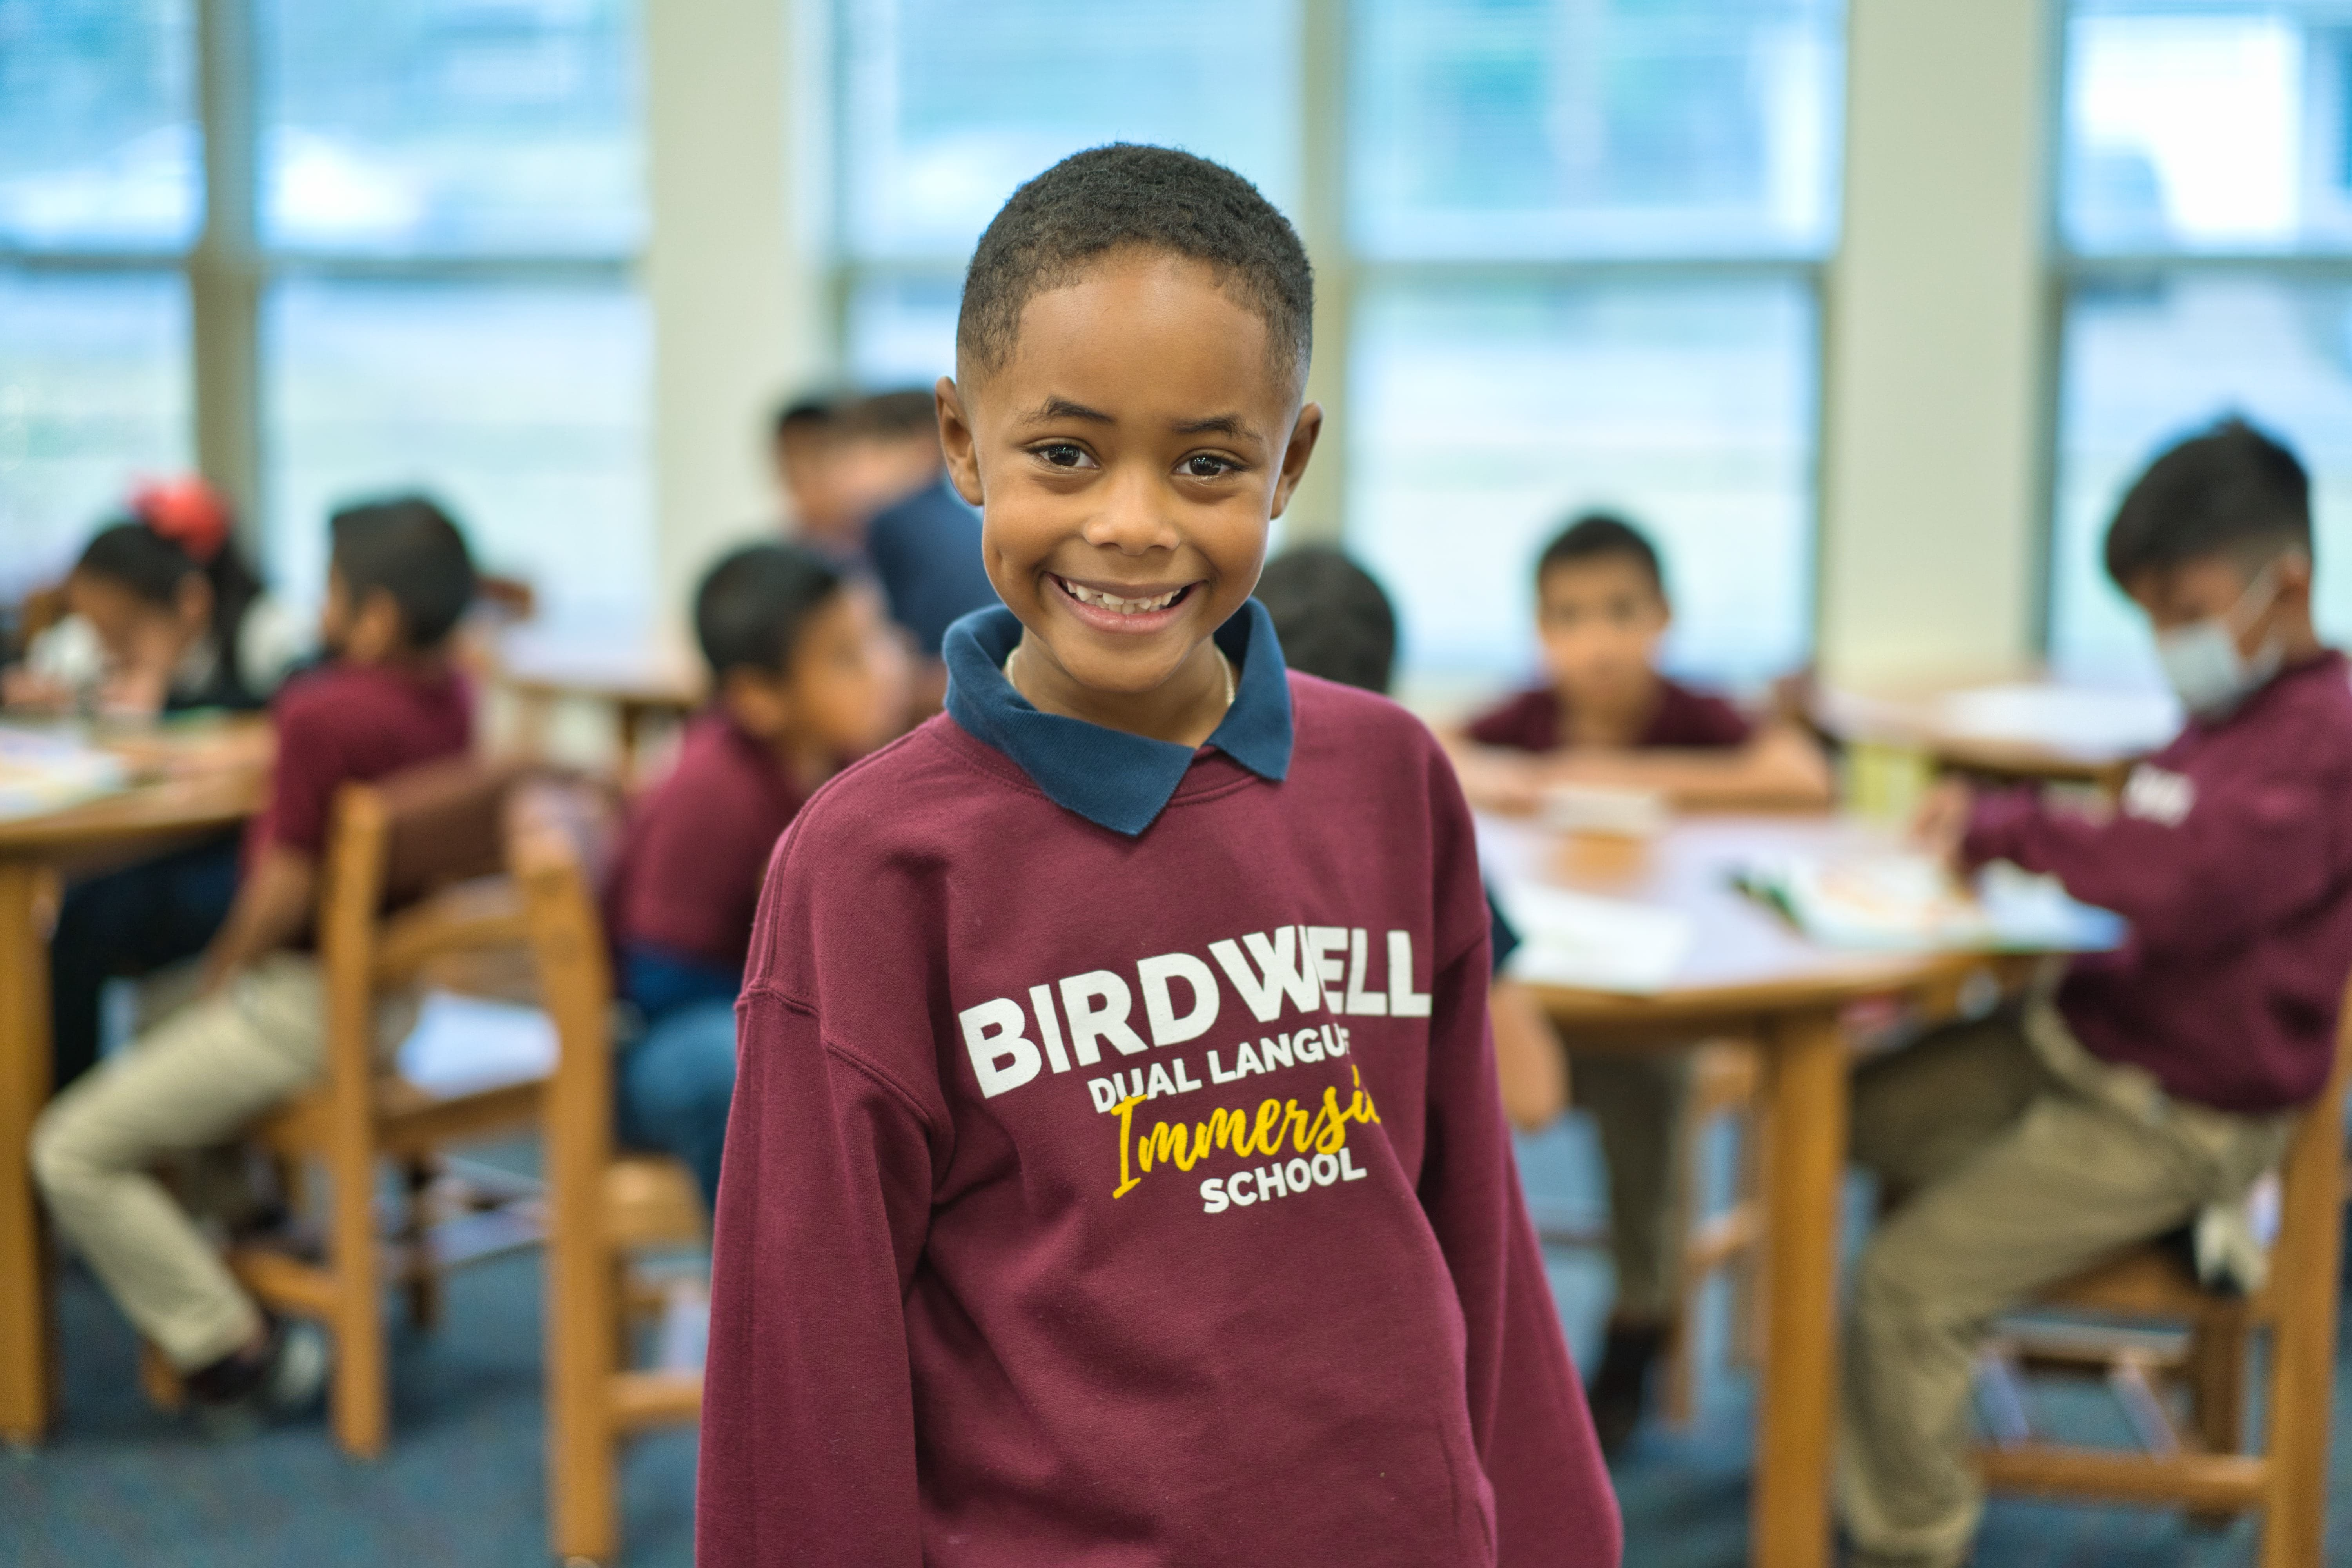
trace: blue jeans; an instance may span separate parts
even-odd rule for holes
[[[668,1009],[651,1024],[646,1034],[618,1055],[615,1076],[617,1134],[625,1146],[673,1154],[692,1168],[714,1213],[724,1138],[736,1068],[735,1017],[731,1000],[708,999]]]

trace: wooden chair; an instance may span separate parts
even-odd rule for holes
[[[703,1202],[690,1172],[674,1159],[614,1152],[611,970],[576,810],[540,791],[519,803],[509,855],[520,885],[544,1005],[556,1024],[561,1054],[543,1107],[543,1160],[548,1189],[547,1279],[549,1478],[551,1546],[559,1560],[611,1563],[620,1545],[614,1465],[622,1440],[635,1432],[699,1418],[701,1368],[632,1370],[628,1342],[636,1297],[625,1261],[635,1250],[697,1244],[708,1238]]]
[[[2178,1505],[2203,1517],[2263,1510],[2263,1568],[2315,1568],[2322,1561],[2343,1208],[2345,1098],[2352,1074],[2352,998],[2339,1025],[2336,1061],[2322,1094],[2300,1118],[2281,1173],[2280,1225],[2264,1288],[2248,1299],[2200,1288],[2176,1250],[2153,1245],[2133,1249],[2045,1293],[2041,1305],[2110,1318],[2188,1324],[2186,1354],[2168,1349],[2159,1334],[2119,1347],[2105,1330],[2097,1354],[2144,1451],[2080,1448],[2038,1442],[2032,1436],[2014,1380],[2014,1362],[1997,1355],[1986,1370],[1993,1443],[1979,1454],[1986,1481],[1996,1489],[2063,1497]],[[2252,1328],[2270,1333],[2265,1452],[2243,1452],[2245,1359]],[[2148,1373],[2172,1372],[2187,1382],[2192,1419],[2186,1431],[2178,1426]]]
[[[378,1065],[373,1023],[378,999],[467,957],[517,952],[526,938],[520,902],[502,871],[502,813],[518,774],[465,761],[428,765],[373,785],[347,785],[340,795],[322,866],[317,935],[324,993],[327,1070],[317,1087],[266,1119],[248,1136],[294,1168],[322,1167],[331,1185],[322,1258],[315,1259],[258,1243],[233,1248],[230,1266],[265,1305],[324,1323],[335,1342],[331,1423],[338,1444],[355,1458],[380,1457],[388,1437],[388,1375],[382,1293],[388,1283],[404,1285],[412,1317],[428,1323],[436,1312],[441,1271],[537,1240],[536,1205],[522,1189],[472,1220],[436,1228],[420,1209],[436,1152],[456,1142],[531,1126],[541,1109],[543,1079],[441,1093],[407,1081]],[[404,1168],[405,1214],[385,1235],[376,1205],[380,1168],[388,1160]]]

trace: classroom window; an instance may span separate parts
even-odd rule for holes
[[[2047,639],[2053,666],[2082,679],[2153,681],[2152,650],[2142,621],[2099,564],[2105,529],[2131,479],[2165,445],[2224,415],[2241,414],[2289,440],[2312,471],[2322,560],[2352,537],[2352,13],[2315,1],[2262,5],[2075,0],[2067,23],[2059,223],[2064,296]],[[2323,573],[2318,610],[2324,637],[2352,636],[2352,582]]]
[[[635,7],[629,0],[394,0],[355,8],[267,0],[0,0],[0,593],[46,578],[139,478],[236,457],[198,453],[192,385],[257,385],[252,417],[215,427],[258,430],[249,467],[262,504],[247,523],[267,576],[298,603],[318,594],[326,512],[342,500],[414,486],[445,496],[468,526],[486,565],[532,580],[552,614],[629,617],[650,612],[647,329],[630,273],[645,236]],[[211,163],[229,174],[208,190],[204,103],[231,110]]]
[[[1489,688],[1524,674],[1532,657],[1525,578],[1535,548],[1566,512],[1615,505],[1654,528],[1671,554],[1681,618],[1669,658],[1697,675],[1747,686],[1804,662],[1811,641],[1819,267],[1835,242],[1844,8],[1833,0],[1294,0],[1288,4],[958,6],[946,0],[835,0],[838,319],[846,373],[862,384],[922,383],[950,367],[960,273],[981,227],[1014,184],[1069,151],[1115,138],[1174,143],[1233,163],[1303,226],[1324,288],[1349,300],[1341,342],[1320,342],[1318,357],[1347,367],[1338,420],[1316,461],[1341,465],[1340,516],[1287,519],[1297,532],[1333,523],[1400,601],[1408,679]],[[1309,80],[1308,29],[1347,39],[1337,79]]]

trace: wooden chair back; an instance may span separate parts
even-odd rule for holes
[[[321,871],[316,931],[324,1006],[325,1070],[319,1085],[265,1121],[255,1135],[286,1160],[322,1165],[331,1182],[326,1262],[320,1266],[256,1247],[233,1253],[232,1266],[268,1305],[324,1321],[337,1342],[331,1418],[339,1445],[358,1458],[379,1456],[388,1437],[387,1368],[381,1300],[385,1276],[374,1200],[379,1164],[389,1158],[411,1167],[411,1212],[402,1235],[400,1270],[409,1286],[411,1312],[422,1321],[435,1314],[438,1271],[512,1247],[513,1229],[468,1251],[436,1247],[418,1210],[425,1163],[448,1142],[532,1124],[543,1084],[534,1079],[445,1094],[401,1080],[379,1058],[374,1022],[380,999],[416,982],[444,960],[520,949],[525,936],[519,900],[499,870],[504,808],[521,775],[517,770],[462,759],[425,765],[371,784],[347,784],[339,795]]]
[[[615,1465],[619,1444],[635,1430],[696,1420],[700,1405],[700,1370],[630,1371],[626,1351],[631,1305],[624,1260],[631,1248],[695,1243],[707,1236],[699,1196],[686,1168],[667,1158],[616,1154],[614,1135],[614,985],[610,956],[590,873],[603,841],[597,804],[533,789],[519,799],[510,837],[510,865],[521,896],[545,1006],[556,1025],[560,1058],[543,1103],[542,1163],[547,1185],[547,1296],[551,1548],[559,1559],[610,1562],[620,1546]]]

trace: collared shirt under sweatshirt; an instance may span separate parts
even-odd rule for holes
[[[739,1074],[720,1191],[698,1505],[698,1558],[704,1566],[1031,1564],[1445,1568],[1614,1564],[1620,1525],[1519,1192],[1486,1029],[1487,929],[1470,820],[1447,763],[1426,730],[1386,700],[1284,671],[1269,622],[1254,602],[1217,636],[1239,669],[1237,701],[1197,752],[1038,712],[1000,674],[1020,626],[1002,609],[970,616],[949,635],[950,710],[818,791],[777,847],[740,1005]]]
[[[2131,932],[2119,951],[2077,959],[2058,991],[2057,1007],[2085,1048],[2104,1060],[2145,1068],[2174,1097],[2236,1114],[2268,1114],[2306,1102],[2321,1089],[2330,1066],[2338,1006],[2352,963],[2352,689],[2344,656],[2331,651],[2279,674],[2224,718],[2191,721],[2179,735],[2130,774],[2115,814],[2105,818],[2046,808],[2028,791],[1991,797],[1977,807],[1963,848],[1971,865],[2000,858],[2058,878],[2072,896],[2125,915]]]

